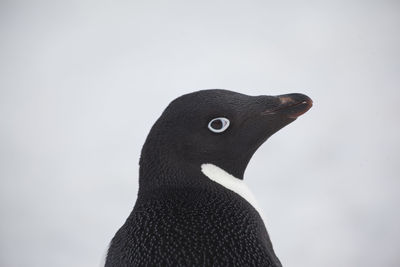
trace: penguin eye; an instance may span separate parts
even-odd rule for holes
[[[229,119],[223,117],[219,117],[211,120],[208,125],[209,130],[210,130],[215,133],[219,133],[223,132],[229,127],[230,123]]]

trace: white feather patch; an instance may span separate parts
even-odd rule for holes
[[[243,180],[238,179],[224,170],[217,166],[209,163],[201,164],[201,170],[203,174],[213,181],[238,194],[253,206],[257,211],[263,218],[262,213],[253,194]]]

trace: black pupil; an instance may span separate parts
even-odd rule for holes
[[[222,121],[218,119],[219,120],[216,120],[212,121],[211,126],[213,129],[217,129],[218,130],[222,128],[223,127],[223,123]]]

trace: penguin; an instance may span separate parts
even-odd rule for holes
[[[275,253],[255,198],[243,180],[246,167],[255,151],[273,134],[296,119],[311,108],[313,102],[308,96],[301,94],[290,94],[275,96],[251,96],[223,89],[208,89],[186,94],[172,101],[152,127],[142,148],[139,164],[139,189],[134,209],[110,242],[105,267],[136,266],[266,266],[277,267],[282,266]]]

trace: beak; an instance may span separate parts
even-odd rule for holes
[[[295,119],[303,114],[309,110],[313,106],[313,101],[308,96],[301,94],[296,93],[294,94],[288,94],[276,96],[279,101],[277,106],[273,107],[262,112],[262,115],[272,115],[277,114],[284,116],[288,118]]]

